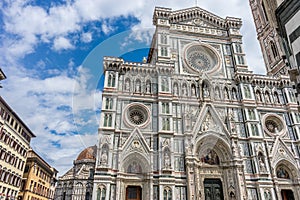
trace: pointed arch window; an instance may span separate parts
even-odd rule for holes
[[[112,114],[107,114],[107,112],[104,116],[104,127],[111,127],[112,125]]]
[[[167,44],[167,34],[166,33],[162,33],[160,36],[161,42],[161,44]]]
[[[172,200],[172,192],[171,188],[167,187],[165,187],[164,190],[163,197],[164,195],[164,200]]]
[[[168,102],[162,102],[162,113],[167,114],[171,113],[170,112],[170,106]]]
[[[105,109],[112,109],[113,105],[113,99],[111,98],[106,98],[105,103]]]
[[[115,74],[113,72],[109,72],[108,77],[108,82],[107,83],[108,87],[115,87]]]
[[[168,118],[163,118],[162,123],[162,130],[168,130],[166,131],[170,130],[170,119]]]
[[[106,188],[104,186],[100,186],[99,188],[98,186],[97,193],[97,200],[105,200],[106,194]]]

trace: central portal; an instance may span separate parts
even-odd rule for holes
[[[204,182],[205,200],[224,200],[223,196],[222,183],[220,179],[205,179]]]
[[[142,188],[139,186],[128,186],[126,189],[126,200],[142,200]]]

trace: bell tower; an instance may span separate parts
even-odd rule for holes
[[[275,15],[275,11],[277,7],[277,0],[249,0],[251,9],[253,15],[254,21],[256,27],[257,37],[259,41],[261,48],[266,68],[267,74],[275,76],[282,75],[287,75],[288,73],[287,66],[284,61],[284,51],[279,34],[278,35],[277,27],[278,27]]]

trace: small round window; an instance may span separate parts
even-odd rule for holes
[[[283,121],[280,116],[273,114],[272,115],[268,115],[264,116],[264,128],[267,133],[272,136],[275,134],[282,134],[284,131],[285,130]]]
[[[149,120],[149,111],[147,107],[141,104],[130,104],[127,108],[126,113],[127,117],[126,115],[127,120],[131,125],[138,126],[142,126],[146,124]]]

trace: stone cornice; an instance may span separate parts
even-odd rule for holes
[[[169,8],[156,7],[154,12],[153,19],[153,24],[156,25],[158,24],[158,19],[167,20],[170,22],[165,24],[169,24],[176,23],[183,21],[191,20],[196,19],[202,19],[216,26],[224,29],[233,28],[238,29],[242,26],[242,22],[240,18],[228,17],[224,19],[199,7],[194,7],[175,11],[171,11],[173,10]]]
[[[129,71],[134,71],[138,73],[142,73],[157,74],[157,73],[162,74],[168,74],[173,73],[174,69],[174,64],[172,63],[158,63],[155,65],[149,63],[129,62],[124,61],[122,58],[112,57],[104,57],[103,61],[104,71],[110,70],[117,71],[121,73],[125,73]]]
[[[248,72],[236,72],[235,77],[236,82],[249,83],[256,85],[267,86],[274,86],[278,87],[283,86],[289,86],[290,84],[290,80],[288,76],[284,76],[276,77],[265,75],[254,74],[250,71],[246,71]]]

